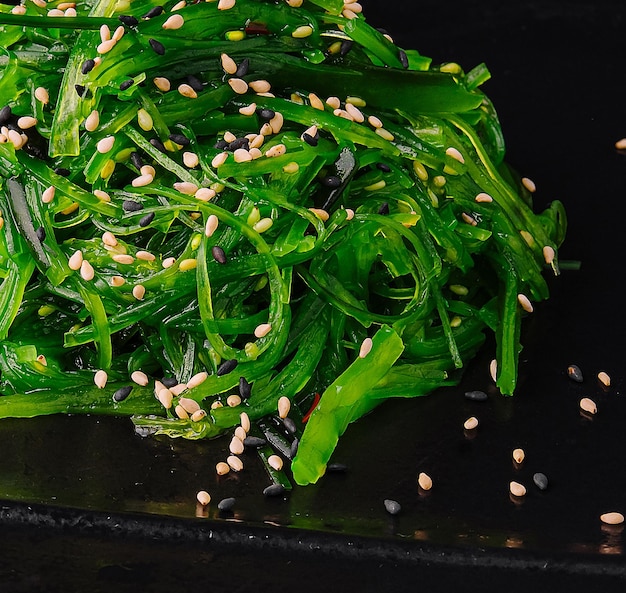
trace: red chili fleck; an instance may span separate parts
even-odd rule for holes
[[[302,419],[302,423],[306,423],[314,410],[317,406],[320,400],[321,396],[319,393],[315,393],[314,398],[314,400],[308,412],[304,415]]]
[[[254,22],[250,22],[246,24],[245,30],[246,34],[271,34],[265,23]]]

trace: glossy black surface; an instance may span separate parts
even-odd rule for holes
[[[442,590],[444,585],[460,590],[519,590],[532,585],[544,590],[621,590],[626,584],[623,532],[601,526],[598,515],[611,509],[626,513],[624,361],[622,288],[623,222],[626,209],[626,155],[614,150],[615,141],[626,135],[624,55],[625,6],[611,2],[422,2],[362,0],[369,21],[388,30],[400,46],[417,48],[436,62],[457,61],[466,69],[485,61],[493,77],[483,88],[498,109],[508,148],[508,162],[537,183],[537,210],[553,199],[563,200],[569,215],[569,233],[560,257],[583,262],[580,271],[566,271],[552,282],[552,299],[538,306],[526,322],[518,394],[506,399],[491,390],[487,367],[493,351],[489,343],[468,370],[462,384],[421,399],[390,402],[349,429],[332,459],[347,464],[348,472],[328,475],[316,486],[296,489],[284,497],[266,499],[260,492],[268,482],[258,461],[251,455],[243,473],[217,482],[212,467],[223,457],[228,441],[194,442],[139,438],[127,419],[68,417],[2,421],[0,432],[0,580],[8,590],[180,590],[203,582],[213,590],[250,591],[307,591],[330,585],[332,590],[409,591],[421,586]],[[221,516],[212,503],[206,516],[197,516],[195,494],[200,488],[210,491],[215,502],[229,495],[237,498],[232,516]],[[596,399],[599,412],[593,419],[581,416],[577,403],[583,395]],[[513,478],[526,484],[529,494],[518,502],[509,499],[508,484]],[[417,472],[428,471],[436,484],[426,496],[418,491]],[[566,378],[567,365],[577,363],[586,378],[580,385]],[[468,402],[462,393],[481,388],[490,394],[487,402]],[[481,422],[473,438],[463,433],[463,421],[474,414]],[[531,481],[538,470],[549,476],[549,489],[540,492]],[[403,511],[393,517],[384,510],[386,497],[400,502]],[[511,451],[523,447],[527,456],[521,468],[512,466]],[[608,391],[595,378],[602,369],[613,378]]]

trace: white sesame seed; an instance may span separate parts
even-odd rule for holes
[[[216,194],[215,190],[211,188],[204,187],[198,189],[194,196],[198,200],[206,202],[214,198]]]
[[[137,112],[137,118],[138,124],[141,129],[145,131],[151,131],[154,125],[152,116],[144,109],[140,108]]]
[[[336,96],[329,96],[326,100],[326,104],[334,110],[340,108],[341,104],[341,100]]]
[[[488,203],[493,201],[493,198],[488,194],[484,192],[481,192],[476,195],[475,200],[476,202],[483,203]]]
[[[104,244],[108,246],[115,247],[118,243],[117,239],[113,233],[109,231],[105,231],[102,236],[102,240]]]
[[[104,41],[99,44],[96,50],[99,54],[105,54],[109,52],[114,47],[117,42],[115,39],[111,39]]]
[[[185,0],[180,0],[179,2],[174,5],[171,9],[172,12],[185,8],[187,4]]]
[[[223,462],[218,462],[216,465],[216,471],[217,475],[224,475],[228,474],[230,470],[230,466],[227,463]]]
[[[227,53],[222,53],[220,57],[221,65],[225,73],[230,74],[235,74],[238,68],[236,63]]]
[[[186,150],[183,154],[183,162],[186,167],[191,168],[195,168],[199,163],[199,158],[197,154]]]
[[[253,90],[254,92],[259,93],[266,93],[270,91],[271,87],[270,83],[266,80],[258,80],[249,82],[249,88]]]
[[[600,371],[597,376],[599,381],[606,387],[610,387],[611,381],[610,376],[604,371]]]
[[[174,396],[178,396],[188,389],[186,384],[180,383],[168,388]]]
[[[249,149],[249,152],[253,160],[259,158],[264,155],[263,154],[259,148],[253,147]]]
[[[623,138],[615,142],[615,148],[619,150],[625,150],[626,148],[626,138]]]
[[[432,487],[433,483],[431,477],[427,474],[421,471],[418,476],[418,484],[421,489],[425,491],[429,491]]]
[[[254,332],[255,337],[260,338],[265,337],[271,330],[272,326],[268,323],[258,325],[255,329]]]
[[[22,135],[17,130],[9,129],[6,135],[9,142],[13,144],[16,149],[18,149],[22,147],[24,143],[24,139]]]
[[[530,179],[526,177],[523,177],[521,181],[523,186],[531,193],[534,193],[536,190],[536,186],[534,182]]]
[[[544,261],[549,265],[553,263],[555,256],[555,250],[550,246],[545,245],[547,246],[544,246],[542,252],[544,257]]]
[[[600,515],[600,520],[604,523],[608,525],[619,525],[625,522],[625,518],[623,514],[618,512],[608,512]]]
[[[529,313],[533,313],[533,306],[531,302],[526,295],[520,293],[517,298],[519,303],[524,310]]]
[[[445,150],[446,154],[447,155],[461,163],[465,163],[464,158],[460,151],[454,147],[450,147]]]
[[[196,497],[199,504],[203,506],[207,506],[210,502],[211,501],[211,497],[209,493],[203,490],[202,490],[197,493]]]
[[[56,191],[54,186],[48,186],[50,187],[46,188],[42,194],[41,198],[42,202],[46,204],[51,203],[54,199],[55,195],[55,191]]]
[[[345,9],[342,12],[342,14],[345,18],[350,20],[356,18],[357,14],[351,10],[347,8],[343,8]]]
[[[160,90],[163,92],[167,92],[171,89],[171,85],[170,80],[164,77],[155,77],[153,80],[153,84]]]
[[[144,187],[148,185],[154,181],[154,176],[147,174],[141,175],[133,179],[131,183],[133,187]]]
[[[112,259],[116,262],[120,264],[131,264],[135,261],[134,257],[128,254],[116,254],[112,256]]]
[[[496,359],[492,359],[489,366],[489,372],[491,377],[494,382],[497,380],[497,361]]]
[[[283,144],[276,144],[268,149],[265,153],[265,156],[270,158],[280,156],[286,153],[286,146]]]
[[[198,386],[204,382],[208,377],[208,373],[204,371],[197,373],[190,378],[186,385],[188,389],[192,389]]]
[[[196,184],[189,182],[177,182],[172,186],[178,191],[186,195],[191,195],[191,196],[195,195],[199,188]]]
[[[21,15],[25,14],[27,10],[25,5],[17,5],[12,7],[11,12],[12,14]]]
[[[152,253],[148,251],[144,250],[138,250],[135,255],[137,259],[144,261],[154,261],[157,257]]]
[[[181,271],[189,271],[195,269],[197,266],[197,260],[194,258],[187,258],[182,260],[179,264],[178,269]]]
[[[68,259],[68,265],[72,270],[77,271],[80,269],[83,260],[83,256],[82,251],[78,250]]]
[[[200,406],[195,400],[190,398],[180,397],[179,400],[179,404],[188,414],[192,414],[199,410]]]
[[[283,466],[283,459],[279,456],[275,454],[268,456],[267,461],[270,466],[271,467],[277,471],[281,470]]]
[[[105,202],[110,202],[111,200],[109,194],[101,190],[97,189],[96,188],[93,192],[94,196],[101,200]]]
[[[230,442],[229,446],[229,450],[232,454],[237,455],[243,453],[244,449],[244,445],[242,440],[237,437],[233,436]]]
[[[204,409],[200,409],[191,414],[191,419],[192,421],[197,422],[201,420],[207,416],[207,412]]]
[[[170,390],[164,387],[161,387],[156,394],[157,398],[164,408],[169,409],[172,407],[173,401],[173,395]]]
[[[90,281],[94,279],[95,273],[93,266],[86,260],[81,261],[80,272],[80,276],[86,281]]]
[[[309,101],[311,106],[312,107],[319,110],[324,111],[324,104],[320,98],[315,94],[311,92],[308,96]]]
[[[217,10],[226,10],[230,9],[234,7],[236,3],[236,0],[219,0],[217,8],[219,9]]]
[[[227,397],[226,402],[229,407],[235,407],[241,404],[242,401],[240,396],[236,394],[232,394]]]
[[[43,87],[37,87],[34,92],[34,97],[44,105],[49,103],[49,93],[47,89]]]
[[[291,403],[290,399],[286,396],[281,396],[278,401],[277,408],[278,414],[281,419],[283,419],[287,417],[290,411]]]
[[[276,112],[273,118],[268,122],[271,127],[274,134],[278,134],[282,128],[284,121],[284,117],[280,112]]]
[[[355,214],[353,209],[347,208],[346,209],[346,218],[347,220],[351,220],[353,219]]]
[[[222,164],[224,164],[228,157],[228,153],[226,152],[222,152],[217,155],[212,159],[211,166],[215,168],[219,168]]]
[[[98,388],[103,389],[106,385],[108,378],[108,374],[103,370],[101,369],[97,371],[96,372],[94,376],[94,382],[95,384]]]
[[[595,402],[591,398],[585,397],[580,400],[579,405],[582,410],[590,414],[597,414],[597,407]]]
[[[269,217],[266,217],[261,219],[253,225],[253,228],[256,232],[261,233],[265,232],[273,226],[273,219]]]
[[[370,337],[366,337],[363,341],[360,347],[359,354],[359,358],[365,358],[370,352],[373,346],[373,342],[371,338]]]
[[[368,122],[373,128],[378,129],[383,127],[383,124],[381,120],[377,117],[371,114],[368,118]]]
[[[144,296],[145,296],[146,290],[144,286],[140,284],[133,286],[132,293],[134,298],[138,300],[143,300]]]
[[[188,83],[183,83],[178,86],[178,91],[180,95],[189,98],[194,99],[198,96],[196,92]]]
[[[251,427],[251,423],[248,415],[245,411],[240,414],[240,422],[241,426],[247,434],[249,432]]]
[[[239,109],[239,113],[243,115],[250,116],[254,114],[257,106],[256,103],[252,103]]]
[[[309,208],[309,212],[310,211],[314,214],[321,220],[325,222],[329,219],[330,215],[327,211],[319,208]]]
[[[125,33],[125,28],[121,25],[117,27],[113,33],[111,38],[116,41],[118,41],[122,38]]]
[[[125,281],[124,277],[117,275],[111,277],[111,281],[110,282],[112,287],[119,287],[125,284],[126,281]]]
[[[180,29],[184,23],[184,19],[182,15],[178,14],[171,15],[163,24],[162,27],[163,29],[172,30]]]
[[[266,122],[262,126],[259,133],[260,136],[264,137],[272,134],[272,128],[270,124]]]
[[[99,124],[99,113],[97,110],[93,110],[87,117],[85,120],[85,129],[90,132],[94,131],[98,128]]]
[[[509,487],[510,493],[514,496],[518,497],[522,497],[526,495],[526,490],[525,486],[515,481],[511,481]]]
[[[463,426],[465,430],[474,430],[478,425],[478,420],[477,418],[472,416],[465,421]]]
[[[244,94],[248,91],[248,86],[247,82],[240,78],[229,78],[228,83],[234,92],[238,94]]]
[[[235,150],[233,154],[235,162],[238,163],[247,162],[252,160],[252,157],[247,149],[243,148],[240,148]]]
[[[523,449],[519,448],[517,448],[513,450],[512,455],[513,460],[516,464],[520,464],[524,461],[525,457],[525,453]]]
[[[350,103],[346,103],[345,109],[347,113],[351,116],[353,120],[359,123],[364,122],[365,118],[361,111],[357,107]]]
[[[143,386],[147,385],[149,381],[148,377],[143,371],[137,370],[138,371],[134,371],[131,375],[131,380],[139,385]]]
[[[108,136],[101,139],[97,144],[97,151],[102,154],[105,154],[112,150],[115,142],[115,136]]]
[[[227,457],[227,463],[228,465],[233,471],[238,472],[242,470],[243,468],[243,463],[241,459],[235,455],[231,455]]]
[[[103,42],[107,41],[111,39],[111,32],[109,27],[105,24],[103,24],[102,26],[101,24],[99,31],[101,42]]]
[[[382,137],[382,138],[391,142],[394,140],[394,135],[384,128],[380,127],[382,128],[376,128],[375,130],[376,134],[377,134]]]
[[[175,261],[176,261],[174,257],[168,257],[163,260],[162,265],[163,268],[168,268],[174,265]]]
[[[333,114],[338,117],[341,117],[350,121],[354,121],[354,118],[344,109],[338,108],[333,111]]]
[[[179,404],[175,406],[174,411],[178,418],[184,420],[189,419],[189,415],[187,411],[184,408],[184,407]]]
[[[17,119],[17,123],[18,127],[24,130],[34,127],[37,123],[37,118],[30,116],[23,116]]]

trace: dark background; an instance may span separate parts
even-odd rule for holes
[[[0,498],[0,591],[177,591],[192,587],[215,591],[316,591],[325,586],[333,591],[496,590],[520,591],[532,587],[552,591],[623,590],[626,578],[622,531],[602,529],[598,516],[608,510],[626,511],[624,364],[622,286],[623,227],[626,208],[626,159],[613,146],[626,132],[624,34],[626,7],[616,2],[544,2],[362,0],[369,23],[385,28],[402,48],[415,48],[437,62],[456,61],[466,70],[485,61],[493,76],[482,88],[496,105],[507,142],[509,163],[537,183],[537,210],[556,198],[565,203],[570,227],[560,258],[581,261],[580,271],[565,271],[552,284],[552,299],[538,308],[526,325],[518,394],[507,399],[490,392],[486,366],[492,355],[489,344],[469,369],[462,385],[419,400],[392,402],[350,428],[334,456],[351,467],[347,474],[328,476],[318,486],[293,491],[288,500],[264,501],[253,484],[260,474],[253,469],[237,483],[206,484],[221,444],[139,440],[127,421],[118,419],[60,418],[0,423]],[[203,486],[216,496],[238,496],[236,520],[226,521],[213,510],[209,519],[195,519],[194,495]],[[526,482],[530,493],[520,505],[509,500],[507,489],[511,478]],[[481,422],[476,438],[468,440],[458,428],[469,414],[477,414]],[[418,495],[415,475],[425,469],[436,483],[428,497]],[[592,420],[579,416],[578,399],[593,396],[600,411]],[[488,389],[490,401],[474,405],[462,398],[465,389]],[[531,477],[536,470],[548,474],[551,486],[545,493],[533,488]],[[586,380],[580,385],[567,380],[566,367],[574,362],[582,368]],[[512,468],[509,452],[520,445],[528,456],[522,469]],[[404,509],[396,518],[385,514],[383,499],[395,498]],[[612,375],[612,388],[604,391],[594,378],[601,369]]]

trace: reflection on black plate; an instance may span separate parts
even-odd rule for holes
[[[88,542],[79,555],[84,571],[105,583],[149,573],[169,583],[167,545],[196,547],[194,570],[218,568],[228,560],[228,544],[236,545],[244,560],[242,574],[257,576],[255,558],[282,547],[283,554],[303,552],[302,563],[290,556],[290,567],[277,582],[287,588],[301,565],[337,577],[339,570],[316,554],[331,553],[361,571],[351,582],[376,591],[366,576],[377,566],[394,565],[394,589],[409,587],[408,574],[420,574],[426,583],[444,565],[447,578],[462,578],[463,567],[505,567],[531,579],[530,575],[572,577],[571,586],[591,578],[604,586],[623,583],[624,537],[620,529],[603,527],[598,517],[605,511],[626,511],[626,474],[619,470],[626,453],[626,403],[623,397],[624,324],[617,282],[623,245],[620,233],[625,212],[626,160],[613,146],[626,132],[623,97],[623,31],[626,9],[608,2],[572,3],[419,2],[419,10],[406,1],[388,0],[384,3],[364,2],[369,21],[390,30],[399,46],[414,47],[437,61],[458,61],[466,70],[485,60],[493,78],[483,87],[498,109],[507,142],[509,162],[537,183],[537,209],[556,197],[565,203],[571,227],[560,257],[583,262],[580,271],[566,271],[552,283],[552,300],[539,306],[525,325],[518,395],[506,399],[492,390],[487,367],[493,353],[486,345],[458,388],[441,390],[426,398],[390,402],[348,429],[332,460],[347,464],[348,471],[328,474],[315,486],[295,489],[286,496],[268,499],[261,493],[268,480],[258,460],[251,455],[245,471],[218,481],[213,468],[228,447],[227,441],[193,442],[138,437],[127,418],[55,417],[0,422],[0,488],[4,558],[32,548],[33,529],[52,529],[32,566],[52,568],[72,542]],[[130,544],[116,535],[133,536],[133,551],[145,544],[160,562],[132,567],[115,557],[107,541],[118,551]],[[599,413],[590,419],[579,414],[578,401],[585,396],[596,399]],[[0,569],[4,582],[27,583],[27,570]],[[508,485],[513,479],[526,485],[529,494],[519,501],[509,498]],[[427,493],[419,492],[416,475],[422,470],[433,477],[434,487]],[[214,504],[199,510],[194,497],[201,488],[212,493]],[[583,384],[568,380],[565,369],[575,362],[586,376]],[[469,402],[462,393],[477,388],[490,394],[486,402]],[[220,514],[215,503],[226,496],[237,497],[231,513]],[[463,421],[472,414],[480,419],[474,435],[463,433]],[[532,482],[535,471],[548,475],[550,487],[542,492]],[[510,454],[518,446],[527,452],[522,467],[515,468]],[[397,500],[403,509],[395,517],[385,512],[384,499]],[[604,390],[595,377],[603,369],[613,378],[611,387]],[[97,570],[89,563],[90,551],[103,561]],[[246,556],[246,541],[257,543],[253,556]],[[215,547],[199,549],[195,543],[211,541]],[[489,579],[500,584],[497,570]]]

